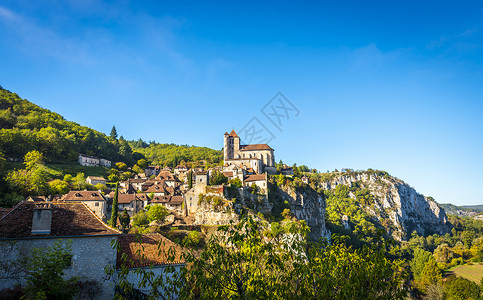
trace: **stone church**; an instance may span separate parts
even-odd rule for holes
[[[240,138],[233,129],[229,135],[226,131],[224,137],[224,165],[226,166],[235,165],[244,168],[251,168],[258,174],[267,173],[272,174],[276,173],[274,150],[268,144],[261,144],[241,145]]]

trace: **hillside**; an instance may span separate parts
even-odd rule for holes
[[[11,161],[21,160],[28,151],[35,150],[40,151],[44,156],[47,162],[71,162],[76,160],[79,153],[98,156],[115,161],[131,161],[131,150],[126,141],[118,140],[109,137],[102,133],[92,129],[64,119],[61,115],[41,107],[21,98],[16,94],[0,87],[0,148],[7,159]]]
[[[449,203],[447,204],[441,204],[441,205],[445,210],[447,214],[459,216],[472,217],[477,215],[483,213],[483,205],[465,206],[457,206]]]
[[[329,228],[335,232],[342,231],[352,232],[354,236],[374,234],[377,228],[384,228],[387,233],[397,240],[407,240],[413,231],[424,237],[433,233],[444,234],[450,231],[452,227],[447,218],[445,211],[430,197],[426,197],[418,193],[411,187],[400,179],[390,176],[387,172],[381,171],[367,170],[369,171],[358,171],[309,174],[311,184],[325,194],[327,205],[327,220]]]

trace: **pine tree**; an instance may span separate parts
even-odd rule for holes
[[[112,211],[111,215],[110,224],[112,227],[116,227],[118,215],[118,182],[116,182],[116,188],[114,197],[112,205]]]
[[[115,125],[113,125],[110,135],[111,138],[116,139],[117,139],[117,131]]]

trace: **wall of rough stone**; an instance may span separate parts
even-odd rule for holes
[[[101,286],[97,299],[112,299],[114,295],[114,285],[110,286],[111,282],[105,281],[106,275],[103,268],[109,265],[115,265],[116,261],[116,250],[111,247],[111,240],[117,240],[117,236],[88,236],[86,237],[63,238],[65,239],[51,238],[19,239],[14,241],[14,248],[8,259],[16,260],[28,256],[34,248],[42,248],[51,247],[56,241],[61,240],[64,245],[70,240],[72,243],[72,265],[65,270],[65,277],[68,278],[73,276],[80,277],[80,280],[93,280],[98,282]],[[0,289],[13,287],[18,282],[8,281],[0,281]],[[2,249],[1,244],[6,242],[0,240],[0,249]],[[20,284],[25,284],[25,280],[21,280]]]

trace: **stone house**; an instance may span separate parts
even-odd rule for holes
[[[293,168],[288,166],[285,164],[284,164],[280,171],[281,174],[286,175],[292,175],[294,174],[293,169]]]
[[[118,211],[121,213],[126,209],[129,215],[132,216],[136,213],[144,208],[144,203],[143,198],[147,197],[146,196],[142,194],[118,194]],[[111,202],[111,207],[112,205],[112,200]]]
[[[120,232],[109,227],[104,223],[83,203],[54,203],[50,202],[36,203],[23,201],[0,218],[0,248],[10,243],[14,242],[8,257],[13,261],[29,256],[33,248],[45,248],[51,246],[59,240],[62,244],[71,243],[70,266],[64,270],[66,277],[77,276],[83,281],[95,281],[99,286],[96,299],[112,299],[114,295],[114,289],[110,282],[104,280],[105,276],[104,267],[110,265],[116,265],[116,250],[111,247],[111,242],[118,239]],[[6,279],[0,280],[0,289],[11,288],[18,284],[22,285],[26,283],[24,274],[20,274],[17,279]]]
[[[112,162],[111,161],[106,159],[100,158],[99,161],[99,165],[101,166],[110,168],[112,164]]]
[[[102,177],[90,176],[89,175],[86,179],[86,181],[87,183],[92,185],[103,184],[105,185],[106,183],[106,179]]]
[[[142,293],[149,293],[149,289],[140,285],[141,277],[133,271],[139,269],[143,269],[155,276],[169,276],[165,271],[166,266],[174,266],[175,272],[179,272],[185,264],[181,256],[182,250],[179,246],[158,233],[143,234],[140,238],[130,234],[123,235],[119,237],[119,243],[121,251],[118,253],[117,266],[118,271],[123,266],[128,267],[130,271],[127,277],[127,281],[131,283],[136,290]],[[161,290],[161,299],[177,299],[176,295],[167,295],[165,290]],[[176,253],[173,260],[168,259],[168,251],[174,251]],[[141,249],[143,256],[136,255]],[[122,254],[127,256],[126,260],[122,260]]]
[[[179,195],[175,195],[177,196],[156,196],[151,199],[150,204],[155,205],[161,205],[165,206],[168,210],[178,212],[176,213],[182,214],[184,211],[183,202],[184,204],[184,197]]]
[[[259,192],[262,194],[268,194],[267,175],[268,174],[261,174],[257,175],[249,175],[245,176],[243,182],[243,186],[247,187],[251,187],[253,183],[254,184],[259,188]]]
[[[78,159],[79,164],[82,166],[99,166],[99,158],[92,156],[85,155],[83,154],[79,154]]]
[[[106,220],[107,216],[107,201],[105,197],[101,193],[97,191],[71,191],[62,197],[61,201],[66,202],[82,202],[88,206],[101,220]]]
[[[144,172],[147,177],[154,176],[152,175],[157,176],[161,170],[161,167],[159,166],[149,166],[144,170]]]

